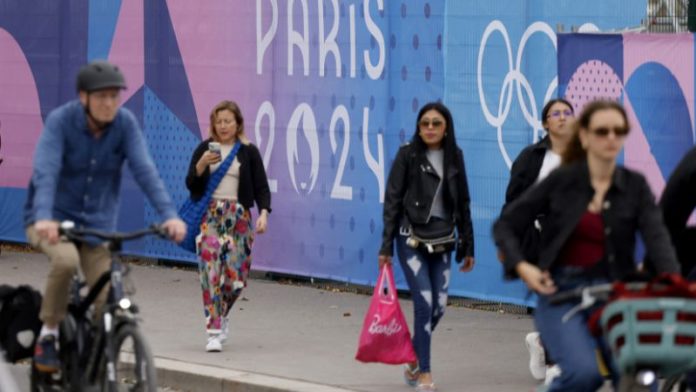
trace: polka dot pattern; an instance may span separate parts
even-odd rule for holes
[[[181,206],[190,194],[185,186],[185,179],[188,169],[189,162],[194,149],[201,141],[191,133],[187,126],[180,121],[149,88],[145,88],[144,93],[143,126],[148,146],[163,181],[176,206]],[[144,242],[150,257],[157,257],[176,260],[196,261],[195,255],[187,252],[170,242],[147,237]],[[145,224],[160,222],[161,218],[152,205],[145,198]]]
[[[580,113],[582,109],[588,102],[599,99],[616,100],[620,100],[623,95],[623,85],[619,77],[609,65],[599,60],[591,60],[580,65],[570,79],[566,91],[566,98],[573,104],[575,112]]]

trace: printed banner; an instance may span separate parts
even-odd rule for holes
[[[692,34],[654,34],[593,35],[569,34],[559,36],[559,90],[579,110],[588,101],[599,98],[620,100],[627,109],[631,128],[623,153],[624,165],[644,173],[655,194],[660,195],[669,176],[683,156],[694,144],[694,40]]]
[[[504,283],[490,235],[491,224],[500,212],[510,164],[520,150],[543,134],[538,115],[545,100],[564,92],[569,79],[557,78],[557,29],[592,31],[636,26],[644,16],[646,0],[623,0],[620,8],[599,0],[581,2],[491,1],[281,0],[230,1],[216,0],[193,2],[171,0],[131,1],[37,1],[29,3],[0,0],[0,51],[0,138],[0,240],[23,241],[22,208],[31,171],[32,154],[47,113],[75,95],[75,73],[85,61],[104,57],[122,66],[128,82],[123,104],[137,115],[165,184],[179,206],[187,196],[184,180],[194,146],[208,136],[210,110],[222,99],[237,100],[243,112],[245,133],[260,149],[268,173],[273,199],[268,234],[256,237],[253,266],[258,269],[372,285],[377,277],[377,253],[381,239],[383,199],[387,176],[398,147],[413,137],[418,109],[427,101],[442,100],[454,113],[458,143],[465,153],[475,232],[477,266],[472,274],[452,274],[451,294],[522,304],[533,304],[521,283]],[[126,169],[122,183],[120,229],[133,229],[159,219]],[[127,247],[131,254],[195,262],[195,257],[159,240],[142,240]],[[397,286],[405,287],[400,268],[395,268]]]

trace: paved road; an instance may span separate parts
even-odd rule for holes
[[[290,286],[262,280],[251,280],[242,300],[236,305],[231,322],[231,338],[222,353],[211,354],[204,351],[206,339],[198,279],[194,271],[148,266],[134,266],[131,274],[138,291],[134,298],[142,310],[144,330],[155,356],[200,365],[254,373],[341,387],[361,392],[396,392],[409,390],[402,382],[400,369],[393,366],[360,363],[353,360],[364,313],[368,307],[369,297],[357,294],[326,291],[308,287]],[[530,317],[450,307],[434,336],[432,365],[435,378],[441,392],[464,391],[488,392],[529,391],[536,386],[527,369],[527,354],[523,341],[524,335],[533,327]],[[4,251],[0,256],[0,284],[28,283],[43,288],[48,261],[41,255]],[[410,324],[412,317],[411,301],[401,301]]]

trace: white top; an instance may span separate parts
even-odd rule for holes
[[[220,183],[214,192],[212,196],[215,199],[230,200],[237,200],[239,183],[240,168],[240,164],[236,156],[227,172],[223,177]],[[218,169],[222,163],[230,153],[234,145],[227,145],[221,144],[221,155],[222,159],[220,163],[210,165],[211,173]]]
[[[561,163],[561,156],[550,149],[548,149],[545,154],[543,162],[537,178],[535,183],[539,183],[551,173],[555,169],[559,167]]]

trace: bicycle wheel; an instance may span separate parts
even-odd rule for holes
[[[651,392],[651,387],[640,384],[636,379],[634,374],[624,374],[620,377],[619,384],[616,390],[618,392]]]
[[[666,379],[660,389],[661,392],[686,392],[687,388],[686,384],[684,382],[684,375],[677,375]]]
[[[157,389],[156,370],[150,349],[143,336],[135,324],[128,323],[120,326],[116,331],[114,342],[114,368],[115,374],[116,390],[120,392],[126,391],[131,392],[155,392]],[[105,375],[109,373],[106,368],[106,360],[104,359],[102,368]],[[104,389],[108,391],[108,377],[104,377]]]

